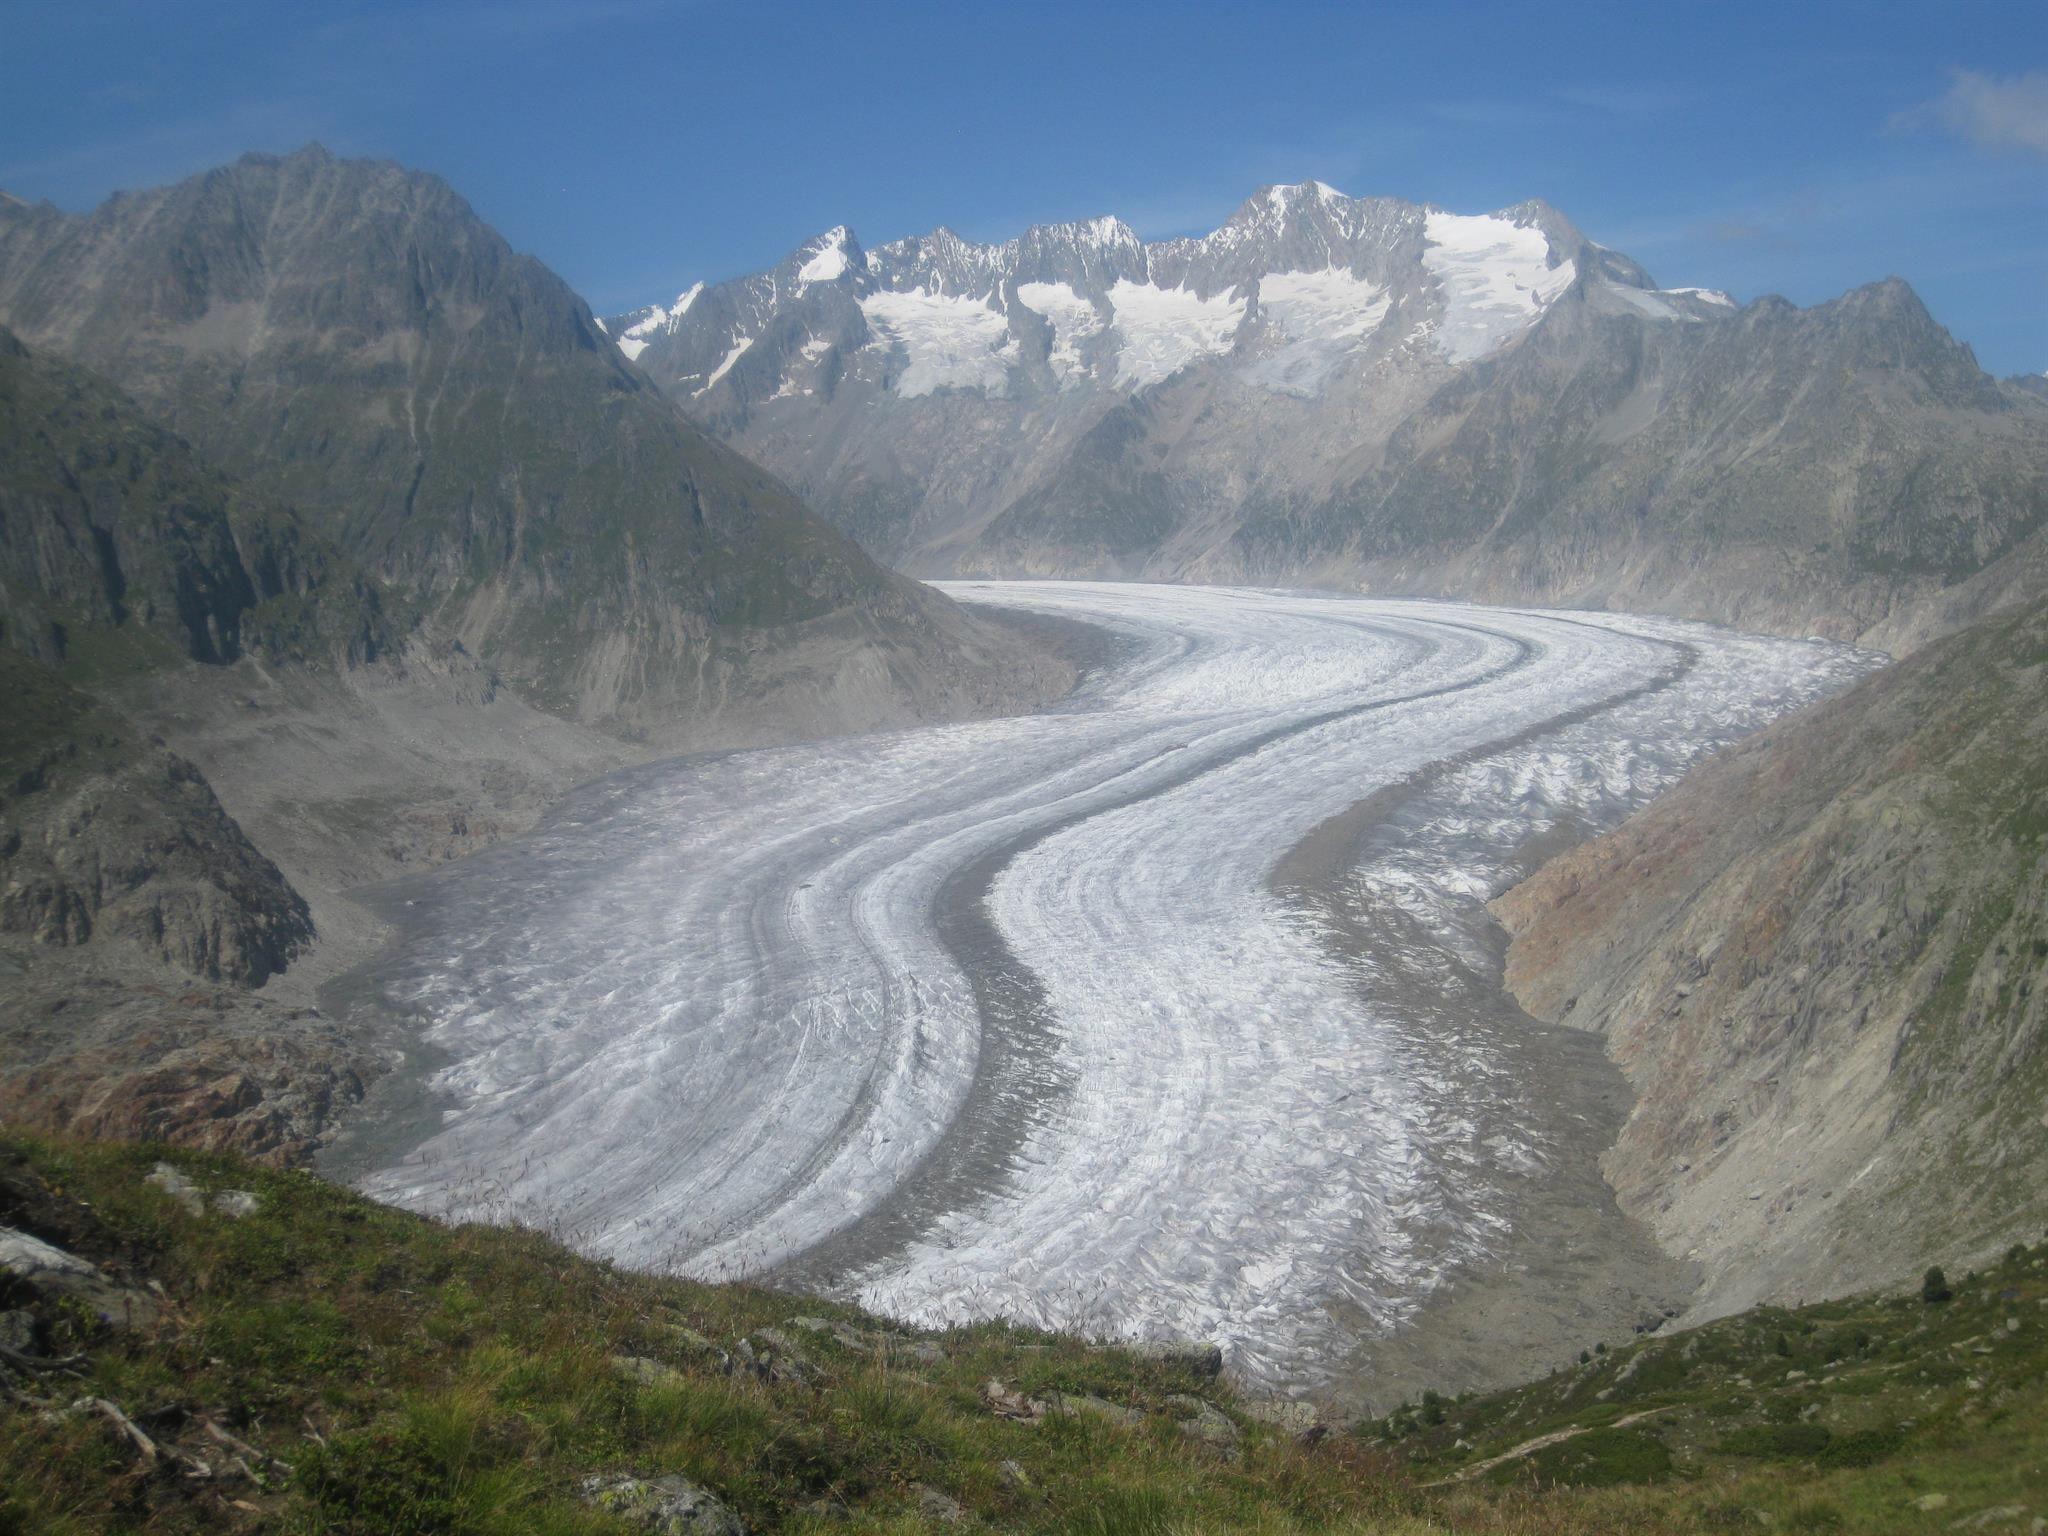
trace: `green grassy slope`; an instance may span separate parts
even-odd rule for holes
[[[34,1318],[33,1355],[0,1368],[0,1531],[621,1532],[636,1528],[580,1496],[585,1479],[608,1473],[686,1476],[727,1503],[751,1530],[919,1530],[1488,1532],[1790,1530],[1937,1531],[1990,1508],[2048,1509],[2043,1253],[2021,1253],[1939,1305],[1881,1299],[1754,1315],[1612,1352],[1516,1391],[1423,1407],[1304,1444],[1196,1368],[995,1326],[912,1339],[849,1310],[757,1290],[638,1277],[577,1258],[537,1233],[425,1222],[312,1179],[225,1159],[166,1153],[199,1192],[253,1191],[258,1210],[238,1218],[151,1186],[156,1149],[0,1137],[0,1220],[100,1263],[109,1285],[162,1286],[155,1321],[116,1329],[95,1318],[109,1307],[0,1280],[0,1306]],[[1459,1480],[1530,1438],[1571,1429],[1590,1431]],[[1029,1421],[993,1411],[990,1380],[1003,1384],[993,1402],[1067,1403]],[[106,1410],[108,1404],[158,1447],[152,1459]],[[797,1316],[848,1325],[841,1339],[792,1322]],[[746,1339],[761,1368],[734,1364]],[[1220,1444],[1183,1427],[1199,1418]]]
[[[1456,1400],[1427,1399],[1360,1430],[1397,1451],[1422,1482],[1548,1490],[1574,1487],[1586,1513],[1632,1507],[1647,1528],[1937,1531],[1994,1510],[2007,1512],[1969,1528],[2029,1530],[2048,1500],[2048,1247],[2017,1246],[1991,1269],[1949,1279],[1949,1298],[1933,1303],[1919,1294],[1862,1296],[1791,1309],[1763,1307],[1676,1335],[1581,1349],[1579,1361],[1524,1387]]]

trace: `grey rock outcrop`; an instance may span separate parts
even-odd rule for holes
[[[967,1523],[970,1517],[965,1507],[949,1495],[928,1485],[914,1485],[916,1511],[924,1519],[945,1525],[959,1525]]]
[[[1220,1409],[1200,1398],[1177,1394],[1166,1398],[1166,1406],[1179,1424],[1183,1434],[1225,1452],[1234,1453],[1240,1448],[1241,1438],[1237,1425]]]
[[[32,662],[0,650],[0,676],[10,696],[11,719],[0,757],[0,933],[14,933],[53,948],[117,942],[197,978],[259,985],[313,937],[309,909],[272,863],[249,844],[194,766],[155,743],[142,741],[121,720]]]
[[[588,1477],[580,1488],[584,1501],[634,1528],[660,1536],[745,1536],[746,1527],[731,1507],[703,1488],[678,1474],[644,1478],[623,1472]]]
[[[37,1294],[51,1299],[68,1298],[85,1305],[112,1327],[141,1327],[153,1321],[161,1310],[157,1298],[147,1290],[120,1283],[91,1262],[29,1233],[0,1225],[0,1272]]]
[[[262,1207],[260,1197],[250,1191],[238,1189],[207,1190],[169,1163],[159,1162],[143,1182],[162,1191],[190,1214],[197,1216],[212,1214],[239,1220],[253,1214]]]

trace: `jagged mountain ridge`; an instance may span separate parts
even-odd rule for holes
[[[1251,377],[1280,393],[1310,394],[1345,340],[1358,342],[1396,302],[1406,304],[1448,357],[1479,356],[1537,313],[1585,267],[1632,289],[1648,291],[1649,277],[1626,258],[1591,245],[1555,209],[1536,201],[1474,219],[1394,199],[1349,199],[1320,183],[1264,189],[1210,236],[1146,242],[1115,217],[1036,227],[1003,244],[975,245],[944,228],[867,250],[844,225],[812,238],[768,272],[707,288],[697,284],[667,306],[649,306],[606,323],[623,351],[714,415],[811,388],[794,359],[801,357],[830,388],[850,370],[907,399],[949,388],[1020,397],[1101,382],[1137,387],[1159,382],[1193,359],[1243,348],[1265,358]],[[1684,289],[1655,300],[1683,312],[1726,306],[1725,296]],[[822,365],[828,351],[838,353],[840,369]]]
[[[283,157],[255,155],[164,189],[116,196],[86,215],[12,201],[0,206],[0,318],[29,342],[102,373],[215,464],[304,516],[371,572],[397,586],[535,700],[581,720],[658,729],[774,696],[837,727],[958,709],[1002,694],[993,641],[945,599],[883,570],[817,519],[778,481],[693,427],[605,340],[585,305],[539,261],[516,253],[441,180],[387,163],[337,159],[316,147]]]
[[[1989,379],[1896,280],[1805,311],[1770,297],[1745,306],[1708,289],[1659,289],[1635,261],[1599,246],[1541,201],[1473,217],[1391,199],[1352,199],[1315,182],[1261,190],[1210,236],[1145,243],[1114,218],[1035,228],[1010,243],[976,246],[944,230],[866,250],[844,227],[807,241],[774,269],[613,319],[606,328],[694,417],[780,473],[881,556],[917,572],[1320,581],[1382,590],[1658,609],[1766,627],[1861,635],[2015,551],[2048,520],[2048,413],[2033,393]]]

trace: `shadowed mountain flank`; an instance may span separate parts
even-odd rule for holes
[[[301,515],[369,571],[408,595],[538,704],[585,721],[638,730],[735,710],[779,709],[839,728],[995,706],[1021,690],[995,663],[1003,645],[938,596],[883,570],[807,512],[782,484],[690,425],[607,340],[581,301],[541,263],[513,251],[439,178],[310,149],[282,158],[255,155],[166,189],[117,196],[81,217],[13,202],[0,206],[0,317],[26,340],[102,373],[224,470]]]

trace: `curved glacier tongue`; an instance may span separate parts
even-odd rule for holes
[[[1846,678],[1858,663],[1838,648],[1663,623],[1238,590],[1080,584],[955,584],[954,596],[1091,621],[1121,636],[1124,655],[1058,713],[656,765],[586,787],[532,836],[420,883],[413,935],[377,978],[389,1005],[426,1018],[447,1110],[435,1133],[367,1181],[376,1193],[423,1209],[535,1221],[620,1261],[717,1277],[766,1273],[856,1292],[873,1305],[935,1322],[997,1315],[1109,1334],[1215,1337],[1247,1373],[1299,1379],[1346,1337],[1399,1324],[1451,1266],[1483,1254],[1515,1220],[1514,1175],[1547,1155],[1546,1107],[1527,1102],[1503,1036],[1486,1028],[1476,911],[1531,832],[1613,819],[1707,748]],[[1287,884],[1275,866],[1362,802],[1385,812],[1351,827],[1322,879]]]

